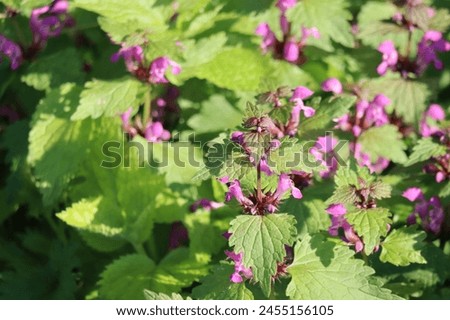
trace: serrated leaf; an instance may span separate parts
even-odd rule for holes
[[[314,116],[309,118],[303,119],[299,127],[298,134],[301,136],[305,135],[312,130],[316,130],[325,129],[334,119],[338,118],[346,113],[354,104],[357,99],[353,96],[343,96],[341,97],[332,97],[325,100],[321,101],[320,105],[316,108],[316,112]]]
[[[382,251],[379,259],[383,262],[388,262],[398,266],[407,266],[412,263],[419,263],[424,264],[428,262],[425,259],[421,254],[421,250],[425,244],[423,241],[427,237],[424,231],[417,231],[415,227],[412,226],[408,227],[402,227],[402,228],[393,230],[382,243]]]
[[[281,262],[286,254],[285,249],[285,245],[292,245],[296,234],[295,221],[294,217],[286,214],[272,214],[263,216],[240,215],[230,223],[231,227],[229,232],[232,234],[229,240],[230,245],[236,253],[243,253],[243,262],[244,266],[252,268],[254,282],[259,282],[264,293],[268,296],[271,290],[272,276],[275,275],[277,268],[277,262]]]
[[[313,234],[325,230],[329,227],[330,222],[329,215],[325,212],[326,206],[325,202],[319,199],[305,200],[297,201],[299,200],[291,197],[285,200],[280,207],[280,212],[289,212],[295,216],[297,223],[298,235],[301,237],[307,234]]]
[[[413,148],[413,151],[408,160],[404,165],[406,166],[410,166],[419,162],[421,162],[437,156],[444,155],[446,152],[446,147],[437,143],[433,142],[432,138],[421,138]]]
[[[133,254],[131,255],[123,256],[109,265],[101,275],[99,294],[102,299],[112,299],[133,300],[144,299],[143,291],[148,287],[156,266],[154,262],[146,256],[138,254]]]
[[[221,95],[213,95],[206,101],[201,103],[201,108],[198,113],[197,113],[190,118],[187,123],[197,133],[208,133],[221,132],[227,129],[236,127],[238,125],[242,122],[243,111],[235,107],[226,99]]]
[[[170,295],[162,293],[157,293],[150,290],[144,290],[144,295],[146,300],[184,300],[182,296],[181,295],[177,293],[173,293]],[[191,300],[189,297],[185,299],[187,300]]]
[[[29,67],[26,74],[21,77],[21,80],[37,90],[43,90],[48,91],[53,88],[56,88],[65,83],[71,82],[78,83],[83,81],[84,77],[81,60],[76,50],[72,48],[69,48],[50,55],[42,57],[32,63]]]
[[[379,157],[384,157],[398,163],[403,163],[408,159],[404,151],[406,147],[396,126],[392,125],[385,125],[381,127],[374,127],[370,128],[361,134],[361,135],[358,139],[358,143],[360,143],[363,151],[369,154],[373,161]]]
[[[412,80],[396,79],[391,79],[384,77],[377,80],[371,81],[367,83],[367,87],[371,93],[376,94],[382,93],[391,99],[392,103],[391,105],[394,109],[397,115],[401,116],[407,123],[418,124],[421,117],[427,106],[427,101],[429,98],[431,93],[429,88],[426,84]]]
[[[215,58],[208,62],[198,67],[193,75],[201,79],[205,79],[219,87],[237,91],[256,91],[261,81],[267,73],[265,67],[267,58],[262,56],[258,51],[241,48],[234,48],[230,49],[226,49],[219,53]]]
[[[444,198],[449,197],[450,195],[450,181],[447,181],[443,187],[440,191],[439,193],[439,197]]]
[[[358,196],[357,196],[355,187],[351,186],[344,186],[340,187],[337,187],[333,193],[333,195],[327,200],[327,204],[336,204],[338,203],[352,205],[358,200]]]
[[[325,0],[321,1],[309,0],[304,0],[300,2],[293,8],[287,12],[288,20],[292,22],[292,30],[301,30],[301,27],[317,27],[321,36],[317,43],[322,42],[329,49],[331,49],[331,40],[339,43],[345,46],[349,47],[353,46],[353,38],[351,32],[350,33],[351,27],[349,21],[352,17],[351,13],[347,10],[348,4],[346,0]]]
[[[345,217],[347,220],[353,227],[357,234],[363,239],[364,245],[364,251],[367,255],[371,254],[376,246],[380,244],[381,238],[386,236],[388,231],[388,224],[392,223],[391,214],[388,209],[382,208],[373,208],[369,209],[362,209],[355,212],[346,213]]]
[[[372,198],[377,199],[389,198],[391,196],[392,188],[390,185],[385,183],[381,181],[377,181],[370,184],[370,194]]]
[[[102,201],[102,197],[91,199],[83,199],[69,207],[56,215],[57,217],[69,225],[78,229],[100,234],[106,236],[111,237],[121,233],[122,216],[120,215],[120,211],[111,206],[108,205],[107,201]],[[100,206],[107,206],[106,209]]]
[[[140,100],[138,94],[143,85],[139,81],[127,77],[112,81],[95,80],[86,83],[85,87],[81,94],[80,103],[75,113],[72,115],[71,120],[79,120],[91,117],[95,119],[103,115],[111,117],[119,115],[131,107],[137,107]]]
[[[192,297],[196,299],[209,300],[253,300],[253,293],[246,287],[245,282],[239,283],[232,283],[230,280],[230,276],[234,271],[234,267],[228,263],[224,263],[214,267],[213,266],[212,273],[201,280],[201,284],[193,289],[192,293]]]
[[[192,43],[187,42],[186,47],[183,51],[183,56],[186,61],[183,65],[183,73],[189,74],[190,72],[189,68],[193,68],[202,64],[206,63],[210,61],[220,52],[227,41],[227,37],[225,33],[221,32],[211,36]]]
[[[158,292],[168,294],[179,291],[184,287],[188,286],[208,273],[208,269],[206,265],[198,262],[189,257],[189,251],[185,248],[180,248],[172,251],[157,265],[147,256],[140,254],[133,254],[122,257],[110,264],[102,274],[99,282],[100,288],[99,293],[101,298],[106,299],[126,299],[131,300],[144,299],[144,289],[150,288]]]
[[[363,261],[354,258],[354,253],[348,248],[324,239],[323,236],[318,235],[313,237],[305,236],[301,242],[297,243],[294,249],[294,261],[288,268],[288,273],[293,277],[287,288],[286,294],[292,299],[311,300],[330,300],[335,299],[339,300],[354,299],[399,299],[389,291],[374,284],[374,279],[370,276],[374,274],[373,268],[365,266]]]

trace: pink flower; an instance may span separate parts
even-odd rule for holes
[[[145,139],[150,142],[158,142],[165,141],[170,139],[170,132],[164,129],[162,123],[157,121],[147,124],[145,131]]]
[[[138,46],[126,47],[122,46],[122,48],[116,53],[111,56],[111,62],[117,62],[121,57],[124,59],[127,70],[131,73],[135,72],[141,67],[143,67],[143,51],[142,47]]]
[[[378,50],[379,52],[383,54],[382,59],[382,61],[377,68],[377,71],[379,75],[384,75],[388,69],[395,70],[398,60],[398,53],[396,49],[395,48],[394,43],[390,40],[386,40],[379,45]]]
[[[382,172],[385,168],[387,168],[390,162],[389,160],[383,157],[378,157],[375,162],[372,162],[370,156],[366,153],[362,152],[361,144],[357,143],[351,143],[350,146],[351,150],[354,152],[354,156],[360,166],[366,166],[372,174],[373,172],[378,173]]]
[[[72,26],[74,22],[67,12],[69,4],[67,0],[55,0],[50,5],[35,9],[32,11],[30,19],[30,27],[33,34],[33,44],[41,49],[46,43],[48,38],[58,36],[60,35],[63,28]]]
[[[283,13],[285,13],[287,9],[291,8],[295,6],[297,2],[297,0],[278,0],[276,5],[280,10]]]
[[[298,109],[303,111],[304,114],[307,118],[312,116],[315,114],[315,110],[311,107],[307,106],[305,106],[303,100],[308,98],[313,95],[313,91],[305,87],[301,86],[295,88],[293,95],[289,101],[294,102],[294,108],[298,108]]]
[[[168,83],[168,81],[165,77],[166,70],[170,67],[172,68],[171,72],[175,75],[180,73],[181,69],[180,65],[166,57],[160,57],[153,60],[153,61],[150,66],[150,74],[149,81],[156,84],[157,83]]]
[[[266,23],[262,23],[258,25],[256,31],[255,29],[255,34],[260,36],[264,38],[260,46],[263,52],[263,53],[267,53],[268,49],[274,47],[276,43],[276,39],[275,35],[271,30],[268,24]]]
[[[287,41],[284,46],[283,56],[286,61],[293,62],[297,61],[299,57],[300,51],[299,53],[299,48],[298,44],[294,41],[290,40],[291,41]]]
[[[431,104],[428,109],[423,115],[420,121],[420,132],[423,137],[429,137],[441,132],[443,131],[438,127],[432,124],[433,122],[445,120],[445,112],[441,106],[437,104]]]
[[[443,65],[442,61],[438,58],[437,53],[450,51],[450,43],[443,38],[442,33],[434,30],[427,31],[418,45],[417,60],[416,62],[418,66],[417,69],[417,73],[420,74],[425,71],[429,64],[434,64],[435,69],[439,70],[443,69]]]
[[[279,180],[276,191],[274,192],[273,197],[278,200],[282,200],[281,199],[286,192],[290,190],[293,197],[297,199],[301,199],[303,196],[300,190],[296,187],[295,186],[289,175],[285,174],[281,174],[279,178]]]
[[[19,45],[4,36],[0,34],[0,63],[2,60],[2,55],[7,57],[10,61],[10,69],[15,70],[19,67],[23,60],[22,51]]]
[[[348,243],[355,246],[355,251],[358,252],[362,251],[364,247],[364,244],[360,238],[356,233],[353,228],[348,222],[345,218],[345,214],[348,212],[344,205],[337,203],[338,204],[333,204],[329,206],[326,210],[332,217],[331,225],[328,230],[329,234],[333,236],[338,236],[339,232],[339,229],[343,228],[344,234],[343,240]]]
[[[328,178],[336,172],[338,165],[333,149],[334,149],[338,142],[336,139],[330,136],[323,136],[318,138],[314,146],[309,151],[316,159],[320,161],[322,165],[326,166],[328,168],[318,173],[323,178]]]
[[[408,224],[417,224],[417,218],[420,218],[422,226],[426,232],[430,232],[436,234],[436,235],[440,233],[445,217],[444,210],[441,203],[439,198],[435,196],[431,197],[430,200],[426,200],[423,193],[419,188],[414,187],[406,190],[402,195],[407,199],[412,202],[416,202],[416,204],[413,212],[408,216],[407,221]]]
[[[337,94],[341,94],[343,91],[342,85],[340,81],[336,78],[328,78],[328,79],[323,82],[322,81],[321,87],[323,91],[327,92],[331,92]]]
[[[251,268],[247,268],[243,265],[242,260],[242,253],[237,254],[231,251],[225,251],[225,253],[228,257],[230,259],[234,261],[235,265],[234,267],[235,269],[234,273],[230,276],[230,281],[234,283],[240,283],[244,281],[244,278],[249,279],[253,278],[253,274]]]
[[[203,198],[196,201],[190,206],[190,211],[193,212],[197,211],[200,208],[204,209],[208,211],[215,209],[217,209],[224,206],[224,204],[207,199]]]

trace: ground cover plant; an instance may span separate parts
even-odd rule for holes
[[[448,115],[450,103],[449,2],[437,0],[259,0],[132,0],[0,0],[0,299],[450,299],[450,129]]]

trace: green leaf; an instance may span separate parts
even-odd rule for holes
[[[182,296],[181,295],[176,293],[172,293],[170,296],[166,294],[162,293],[157,293],[150,290],[144,290],[144,295],[146,300],[184,300]],[[189,297],[185,300],[191,300]]]
[[[423,241],[426,237],[425,232],[416,230],[414,226],[403,227],[402,228],[393,230],[382,243],[382,251],[379,259],[383,262],[388,262],[398,266],[407,266],[413,263],[418,263],[423,264],[428,263],[422,255],[421,250],[425,244]]]
[[[243,253],[243,263],[245,267],[251,267],[255,282],[259,282],[264,293],[269,296],[271,289],[272,276],[276,274],[277,266],[277,262],[282,262],[286,254],[285,249],[285,245],[292,245],[296,234],[295,221],[294,217],[286,214],[272,214],[263,216],[240,215],[230,223],[231,227],[229,232],[232,234],[229,240],[230,246],[234,247],[235,253]]]
[[[43,90],[48,91],[53,88],[56,88],[65,83],[71,82],[76,83],[81,83],[84,78],[82,62],[79,55],[76,50],[72,48],[69,48],[50,55],[42,57],[32,63],[28,69],[26,75],[22,76],[21,80],[37,90]]]
[[[363,151],[369,154],[373,161],[379,157],[384,157],[398,163],[403,163],[408,159],[404,151],[406,147],[396,126],[392,125],[385,125],[381,127],[374,127],[370,128],[361,134],[361,135],[358,139],[358,143],[360,143]]]
[[[213,95],[206,101],[201,103],[201,109],[188,120],[187,124],[197,133],[203,133],[222,132],[230,128],[236,127],[238,125],[242,122],[243,110],[233,106],[223,95]]]
[[[391,99],[392,103],[391,105],[395,111],[397,115],[401,116],[407,123],[418,124],[421,117],[427,106],[427,101],[429,98],[431,93],[429,87],[425,84],[417,81],[400,79],[399,78],[391,79],[384,77],[377,80],[369,81],[366,86],[373,95],[382,93]]]
[[[299,200],[291,197],[285,200],[280,207],[280,212],[289,212],[295,216],[297,223],[298,236],[302,237],[308,234],[313,234],[322,231],[327,230],[330,224],[329,215],[325,212],[326,206],[325,202],[319,199],[305,200],[297,201]]]
[[[144,299],[143,291],[148,287],[156,267],[154,262],[146,256],[137,254],[131,254],[120,258],[109,265],[101,275],[99,294],[101,298],[105,299],[126,300],[139,300]]]
[[[196,69],[194,76],[201,79],[205,79],[217,86],[223,88],[238,91],[256,91],[261,81],[266,75],[267,71],[264,67],[268,58],[264,57],[255,50],[251,50],[242,48],[232,48],[223,50],[213,59],[207,63],[203,64]]]
[[[122,218],[119,210],[111,206],[105,208],[101,207],[108,204],[100,197],[92,199],[83,199],[69,207],[60,213],[56,214],[57,217],[69,225],[78,229],[100,234],[106,236],[111,237],[121,233],[122,231],[121,225],[122,223]]]
[[[301,27],[317,27],[321,36],[316,43],[322,43],[328,49],[332,50],[331,41],[332,40],[348,47],[352,47],[354,43],[349,21],[352,17],[351,13],[347,10],[348,4],[346,0],[325,0],[321,1],[309,0],[303,0],[290,10],[287,13],[288,20],[292,22],[292,30],[301,30]]]
[[[413,148],[413,151],[408,160],[405,164],[405,166],[410,166],[417,163],[430,159],[431,157],[435,157],[446,154],[446,147],[437,143],[433,142],[432,138],[421,138]]]
[[[133,254],[122,257],[108,266],[101,276],[99,294],[102,299],[126,299],[131,300],[140,299],[144,299],[144,289],[151,288],[157,292],[168,294],[180,291],[182,287],[187,287],[191,285],[193,281],[197,281],[208,273],[207,266],[190,258],[188,249],[184,248],[180,248],[172,251],[157,265],[147,256],[139,254]]]
[[[179,248],[169,252],[157,266],[147,287],[159,292],[168,294],[174,292],[178,292],[183,288],[191,286],[194,281],[199,281],[202,277],[207,275],[209,271],[208,265],[203,261],[197,261],[195,257],[191,257],[189,250],[186,248]]]
[[[333,193],[333,195],[327,200],[327,204],[333,204],[340,203],[344,204],[353,205],[358,199],[358,197],[356,193],[356,188],[353,186],[340,186],[342,187],[337,187]]]
[[[371,254],[376,246],[380,244],[381,238],[386,236],[388,231],[388,224],[392,223],[391,214],[388,209],[382,208],[373,208],[369,209],[362,209],[355,212],[346,213],[345,217],[347,220],[353,227],[356,232],[364,240],[364,251],[367,255]]]
[[[230,280],[230,276],[234,271],[234,267],[228,263],[223,263],[212,268],[212,273],[201,280],[201,284],[193,289],[192,293],[192,297],[196,299],[209,300],[253,300],[253,293],[246,287],[245,282],[239,283],[232,283]]]
[[[354,104],[357,99],[353,96],[341,96],[339,97],[331,97],[321,102],[319,106],[316,108],[316,112],[314,116],[309,118],[303,119],[299,128],[298,134],[302,136],[313,130],[317,130],[324,129],[333,121],[331,120],[338,118],[348,112],[348,111]]]
[[[165,22],[169,17],[165,15],[163,7],[154,7],[155,1],[153,0],[139,0],[133,1],[132,5],[124,1],[116,0],[75,0],[74,5],[79,8],[94,12],[110,20],[109,27],[113,26],[112,22],[116,23],[120,26],[125,26],[128,31],[128,35],[133,33],[138,30],[150,32],[163,31],[166,27]],[[111,29],[112,28],[107,28],[104,30],[110,33],[114,39],[121,39],[120,35],[123,35],[119,28]],[[115,32],[110,32],[115,30],[119,33],[118,37]]]
[[[108,120],[102,119],[95,121],[89,119],[82,121],[73,121],[69,120],[78,104],[80,89],[72,84],[65,84],[58,89],[52,90],[38,105],[31,124],[32,128],[29,135],[29,153],[27,159],[28,163],[34,168],[34,173],[38,186],[44,197],[44,203],[48,205],[56,201],[70,180],[76,175],[81,164],[93,150],[100,150],[106,140],[117,138],[119,120]]]
[[[373,268],[365,266],[363,261],[354,258],[354,252],[345,246],[338,245],[331,241],[323,239],[323,236],[318,235],[313,237],[305,236],[301,242],[297,243],[294,249],[294,261],[288,268],[288,272],[293,277],[287,288],[286,294],[292,299],[301,300],[331,300],[335,299],[339,300],[356,299],[360,300],[365,299],[399,299],[388,290],[381,288],[374,284],[374,279],[370,276],[374,274]]]
[[[227,41],[227,37],[225,33],[221,32],[208,37],[191,43],[186,43],[186,47],[183,51],[183,56],[186,61],[182,66],[183,70],[183,73],[189,74],[193,68],[206,63],[210,61],[220,52]],[[183,74],[179,75],[183,77]]]
[[[71,120],[79,120],[91,117],[95,119],[103,115],[111,117],[118,116],[131,107],[138,107],[140,100],[138,94],[143,85],[138,80],[126,77],[124,78],[112,81],[95,80],[86,83],[84,90],[81,94],[80,103],[75,113],[72,115]]]

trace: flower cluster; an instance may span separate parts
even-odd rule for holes
[[[323,178],[329,178],[337,171],[338,167],[338,163],[335,156],[336,155],[334,149],[338,143],[337,139],[331,136],[320,136],[317,140],[314,146],[310,149],[310,153],[326,168],[318,173]]]
[[[0,34],[0,63],[2,59],[2,55],[6,57],[10,60],[10,66],[12,70],[14,70],[18,68],[22,62],[23,58],[22,53],[22,51],[19,45],[4,36]]]
[[[30,19],[30,27],[33,34],[33,42],[32,47],[38,49],[42,49],[46,44],[49,38],[59,36],[64,28],[74,26],[74,19],[67,13],[69,5],[68,0],[54,0],[50,5],[35,9],[32,11]]]
[[[420,28],[419,24],[421,24],[418,20],[426,18],[426,19],[430,19],[434,17],[436,13],[434,9],[425,5],[422,0],[397,0],[393,2],[398,6],[399,11],[398,11],[392,16],[392,20],[401,26],[405,28],[410,32],[414,31],[415,28]],[[417,14],[418,11],[422,14]]]
[[[162,123],[158,121],[149,120],[145,125],[142,121],[140,116],[135,117],[134,121],[131,120],[132,114],[132,108],[130,108],[121,115],[122,125],[123,131],[127,133],[131,137],[138,135],[144,136],[146,140],[150,142],[158,142],[165,141],[169,140],[171,136],[169,131],[165,130]]]
[[[445,154],[437,156],[431,158],[429,163],[424,166],[424,170],[426,173],[434,175],[437,183],[440,183],[449,179],[450,179],[450,129],[442,129],[439,125],[440,122],[445,120],[445,112],[441,106],[433,103],[424,113],[420,122],[420,132],[423,137],[431,137],[438,141],[441,145],[445,146],[447,151]]]
[[[402,195],[411,202],[416,202],[415,207],[413,212],[408,216],[407,221],[409,225],[417,223],[417,218],[419,217],[423,228],[425,231],[430,232],[436,235],[440,233],[445,217],[444,211],[440,199],[436,196],[432,196],[428,201],[425,197],[421,189],[416,187],[413,187],[406,190]]]
[[[337,124],[336,127],[344,131],[351,132],[356,139],[366,130],[372,127],[379,127],[389,123],[390,121],[389,117],[385,109],[391,102],[389,98],[381,94],[375,96],[373,100],[369,101],[362,99],[357,102],[355,115],[347,114],[336,120]],[[388,160],[380,156],[376,161],[372,162],[370,156],[361,150],[361,146],[357,141],[350,143],[350,147],[356,159],[361,166],[367,166],[371,172],[380,172],[386,168],[389,164]]]
[[[343,230],[342,240],[351,246],[355,246],[355,252],[361,252],[364,248],[364,241],[357,233],[345,217],[347,210],[346,206],[342,203],[333,203],[326,208],[327,213],[331,215],[331,225],[328,230],[329,234],[333,236],[339,236],[339,230]],[[351,186],[354,197],[353,206],[360,209],[366,209],[377,208],[374,193],[375,192],[376,184],[370,184],[360,178],[359,181],[359,186]],[[392,227],[388,224],[387,224],[387,232]],[[375,253],[379,249],[377,245],[374,249]]]
[[[450,51],[450,43],[444,39],[442,33],[434,30],[428,30],[424,35],[418,44],[416,57],[414,59],[410,59],[410,57],[400,55],[395,47],[394,43],[390,40],[385,40],[379,45],[378,50],[382,55],[382,61],[377,68],[378,75],[384,75],[389,69],[393,72],[399,72],[403,78],[408,78],[410,73],[417,75],[422,75],[431,63],[437,70],[443,69],[443,63],[438,57],[437,53]]]
[[[23,51],[22,47],[11,40],[0,34],[0,63],[1,61],[1,54],[10,60],[10,66],[12,70],[17,69],[21,64],[24,58],[31,58],[35,56],[35,54],[44,48],[49,38],[59,36],[64,28],[73,26],[75,22],[73,18],[68,13],[69,2],[66,0],[55,0],[49,5],[34,9],[31,14],[29,23],[33,38],[31,46]]]
[[[111,56],[111,61],[116,62],[121,58],[123,58],[128,71],[141,81],[155,84],[162,83],[169,83],[165,75],[168,68],[171,67],[171,72],[175,75],[180,73],[181,69],[180,65],[166,57],[165,56],[154,59],[149,66],[145,65],[143,50],[141,46],[134,46],[128,47],[122,46],[122,48],[116,53]]]
[[[297,0],[279,0],[276,5],[280,11],[280,26],[283,34],[282,36],[282,40],[277,39],[275,34],[267,23],[263,23],[259,24],[255,32],[255,33],[263,38],[261,45],[260,44],[263,53],[272,52],[275,58],[279,59],[283,59],[291,63],[298,64],[302,64],[307,60],[303,53],[303,49],[306,45],[307,39],[311,37],[316,38],[320,37],[319,31],[315,27],[311,28],[302,27],[299,39],[292,31],[291,25],[286,16],[286,11],[296,5]]]
[[[272,119],[268,117],[264,117],[258,121],[260,130],[264,129],[269,132],[272,136],[278,139],[288,136],[294,136],[297,132],[300,121],[300,117],[302,113],[307,118],[312,117],[315,113],[315,109],[306,105],[304,101],[313,95],[313,91],[303,86],[297,86],[292,93],[292,91],[285,88],[280,88],[274,92],[270,92],[263,94],[259,97],[259,101],[264,103],[268,102],[273,104],[274,111],[279,110],[285,107],[292,108],[290,111],[290,116],[287,122],[282,122],[277,119]],[[281,98],[288,98],[290,96],[288,105],[283,105]],[[252,124],[256,124],[255,119],[250,119],[247,123]]]

